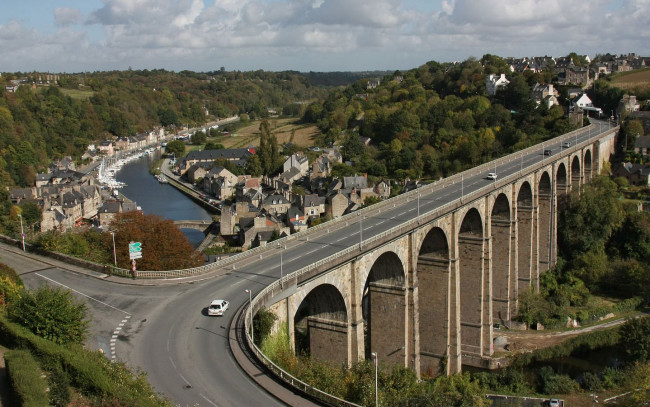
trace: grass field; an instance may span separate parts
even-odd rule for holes
[[[269,119],[272,134],[276,136],[279,145],[290,142],[300,147],[308,147],[314,145],[314,140],[321,133],[315,125],[307,125],[299,123],[298,119]],[[213,140],[214,141],[223,144],[225,148],[243,148],[249,145],[259,146],[259,128],[261,121],[253,121],[248,125],[227,136],[219,137]]]
[[[65,96],[69,96],[73,99],[82,100],[87,100],[94,95],[95,92],[91,90],[80,90],[76,89],[58,88]],[[37,92],[41,92],[48,87],[43,86],[39,86],[35,88]]]
[[[613,78],[611,82],[613,86],[626,90],[629,89],[639,88],[640,89],[650,89],[650,68],[646,68],[641,70],[636,70],[620,74]]]

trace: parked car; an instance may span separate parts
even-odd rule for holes
[[[222,316],[224,312],[228,309],[229,303],[228,301],[222,300],[213,300],[208,308],[208,315],[213,316]]]
[[[548,149],[545,149],[544,151],[544,155],[547,156],[553,155],[552,154],[552,150]]]
[[[497,178],[497,174],[493,172],[490,172],[489,174],[488,172],[487,179],[492,180],[496,180]]]

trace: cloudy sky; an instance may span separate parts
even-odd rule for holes
[[[593,56],[597,53],[635,53],[650,56],[650,0],[594,0],[573,2],[564,0],[1,0],[0,5],[0,72],[29,71],[72,72],[122,69],[154,69],[208,71],[223,68],[227,70],[252,70],[345,71],[411,69],[432,60],[445,62],[477,57],[489,53],[501,56],[565,55],[572,51]]]

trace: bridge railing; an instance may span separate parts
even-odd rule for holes
[[[399,201],[416,199],[418,195],[422,196],[462,181],[464,177],[487,173],[492,168],[499,165],[517,160],[524,154],[539,150],[542,157],[539,162],[526,168],[526,172],[533,172],[540,168],[557,159],[557,155],[549,156],[543,156],[544,142],[541,146],[535,145],[465,171],[388,199],[333,220],[274,241],[273,245],[288,245],[293,241],[317,237],[319,232],[329,232],[356,222],[362,217],[375,213],[380,213],[384,208],[395,207]],[[272,250],[272,245],[267,244],[246,251],[202,266],[181,270],[153,271],[144,271],[136,270],[135,277],[147,279],[167,279],[187,277],[213,272],[221,269],[225,275],[227,265],[232,265],[231,271],[235,269],[235,263],[248,259],[263,258],[263,253]],[[470,199],[477,195],[483,194],[487,190],[498,188],[512,181],[516,176],[501,178],[473,193],[464,197]],[[554,143],[560,141],[572,141],[578,134],[590,132],[596,126],[592,125],[575,130],[552,140]],[[113,274],[124,276],[134,276],[130,270],[113,267]],[[571,147],[564,151],[575,151],[590,142],[586,141],[580,144],[572,143]],[[431,216],[427,213],[406,222],[410,225],[423,219]],[[388,232],[383,232],[380,237],[385,238]],[[607,130],[616,130],[616,126]],[[594,131],[594,136],[601,134]],[[445,210],[450,209],[445,204]],[[371,240],[364,240],[365,244]]]
[[[282,293],[287,283],[298,284],[302,276],[306,275],[324,265],[335,263],[337,259],[344,258],[353,253],[359,253],[364,245],[372,246],[376,243],[403,234],[403,229],[412,229],[415,225],[427,220],[436,218],[448,211],[464,204],[461,198],[430,211],[379,234],[371,237],[356,245],[352,246],[289,274],[274,282],[263,289],[253,297],[247,311],[250,318],[245,318],[245,336],[249,346],[260,361],[264,364],[280,379],[304,392],[333,405],[352,406],[356,405],[319,390],[301,381],[288,373],[271,361],[254,343],[250,336],[251,322],[252,316],[265,306],[269,304]],[[515,173],[496,182],[478,189],[477,191],[466,196],[468,202],[479,196],[484,196],[485,192],[494,189],[511,182],[522,175]],[[425,188],[432,190],[458,182],[457,176],[453,176],[444,182],[427,185],[419,191],[415,190],[401,196],[401,198],[413,198],[415,194],[424,192]],[[542,158],[539,163],[527,167],[526,172],[533,172],[557,158],[544,156],[542,151]],[[510,162],[519,157],[520,152],[498,159],[499,163]],[[577,130],[566,135],[559,140],[564,140],[574,137],[581,130]],[[495,164],[491,163],[477,167],[477,172],[481,172]],[[367,208],[367,212],[372,209],[381,211],[387,204],[374,206]],[[573,152],[589,142],[585,141],[578,146],[577,142],[569,151]],[[534,146],[522,151],[529,152],[539,149],[539,146]],[[349,219],[350,215],[340,219]],[[358,217],[359,213],[352,215]],[[470,172],[474,175],[474,171]]]
[[[255,344],[251,336],[251,322],[252,315],[254,315],[263,307],[261,299],[267,298],[271,298],[282,291],[280,281],[277,281],[266,287],[252,299],[252,303],[248,307],[243,310],[244,322],[244,329],[246,342],[258,360],[266,366],[277,378],[305,394],[307,394],[332,406],[351,407],[362,407],[359,405],[345,400],[325,392],[299,379],[287,372],[275,363],[262,352]]]

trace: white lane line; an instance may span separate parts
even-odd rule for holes
[[[104,302],[94,298],[81,292],[56,281],[52,279],[37,273],[34,274],[38,276],[53,283],[61,286],[69,290],[89,299],[99,303],[105,306],[126,314],[130,316],[131,315],[129,312],[122,310]]]
[[[213,402],[203,395],[204,394],[199,393],[200,396],[205,400],[212,405],[216,407],[218,407],[218,405]]]

